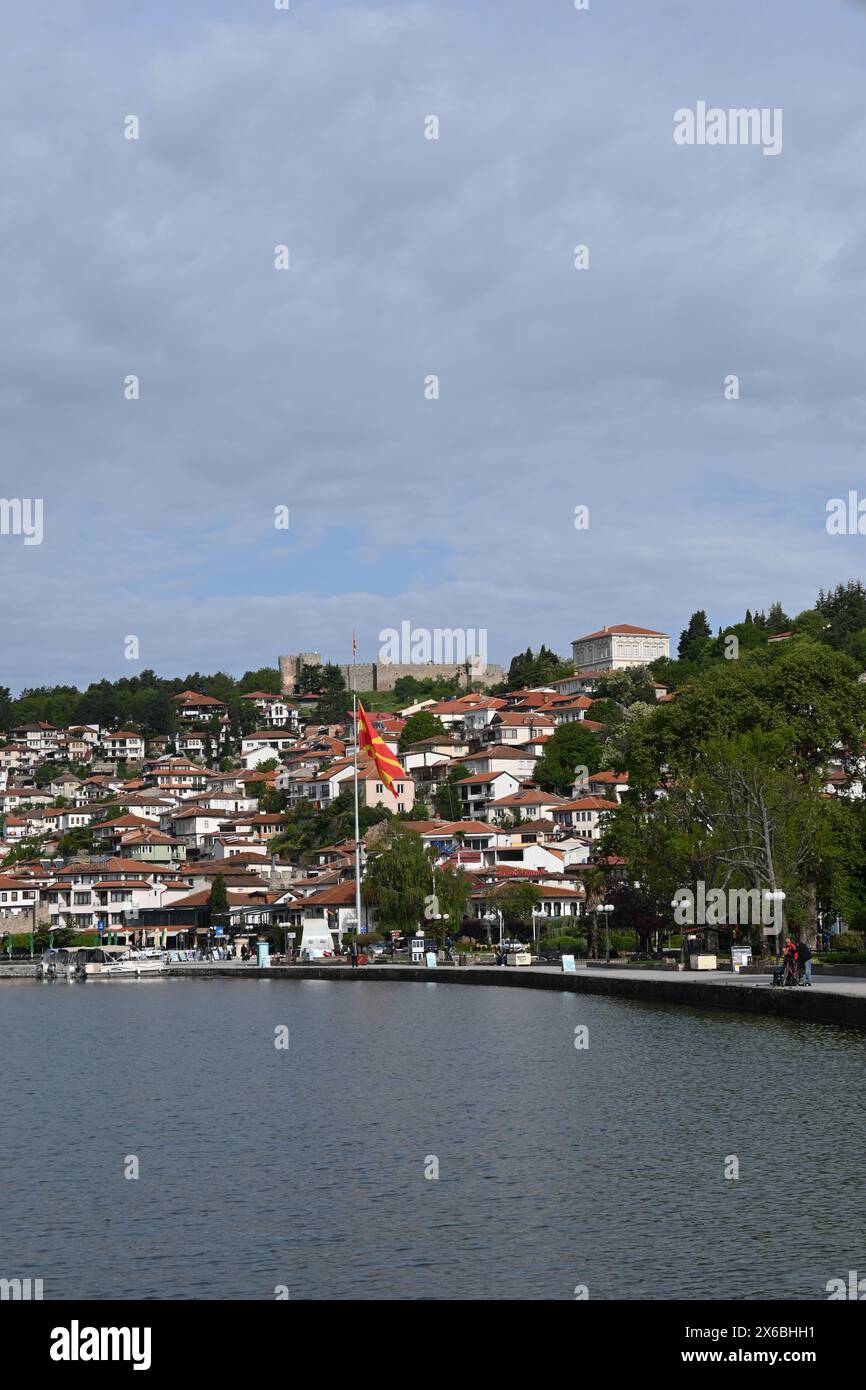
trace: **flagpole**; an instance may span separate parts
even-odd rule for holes
[[[359,728],[357,705],[356,672],[355,667],[356,645],[353,633],[353,669],[352,674],[354,729],[354,802],[355,824],[355,900],[356,922],[356,944],[361,926],[361,867],[359,821],[359,789],[358,766]]]

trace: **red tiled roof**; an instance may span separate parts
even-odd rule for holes
[[[573,640],[578,642],[596,639],[611,635],[647,635],[667,637],[667,634],[657,630],[647,629],[629,624],[617,624],[593,632]]]

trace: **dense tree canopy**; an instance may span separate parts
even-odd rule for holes
[[[600,766],[600,744],[597,735],[584,727],[580,720],[560,725],[545,746],[543,756],[536,761],[533,777],[543,790],[566,794],[570,794],[578,767],[585,767],[590,774],[598,771]]]
[[[407,718],[399,738],[399,750],[402,754],[414,744],[422,740],[439,735],[445,735],[445,730],[439,718],[427,710],[421,710]]]
[[[254,726],[258,717],[250,702],[240,699],[243,694],[259,689],[276,694],[281,690],[279,672],[273,667],[246,672],[238,681],[222,671],[210,676],[195,672],[184,677],[160,678],[151,670],[112,681],[104,679],[92,683],[83,691],[69,685],[24,689],[16,700],[11,700],[8,689],[0,688],[0,728],[5,730],[21,724],[44,721],[59,727],[95,723],[104,728],[133,726],[149,737],[175,734],[178,724],[177,705],[173,697],[188,688],[224,701],[238,732]]]

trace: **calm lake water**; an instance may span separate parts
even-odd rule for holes
[[[5,1079],[0,1136],[0,1277],[43,1278],[45,1298],[271,1299],[282,1284],[293,1298],[572,1298],[579,1283],[596,1299],[824,1299],[827,1279],[866,1267],[866,1187],[863,1172],[865,1038],[843,1029],[557,993],[428,984],[170,980],[0,983],[0,1023]],[[574,1048],[576,1025],[589,1026],[589,1049]],[[728,1154],[739,1159],[739,1181],[723,1176]],[[139,1180],[123,1178],[128,1155],[139,1159]],[[282,1024],[291,1030],[288,1052],[273,1045]]]

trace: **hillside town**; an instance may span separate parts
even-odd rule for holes
[[[658,950],[671,938],[666,905],[684,880],[674,865],[649,911],[643,831],[630,851],[610,838],[613,823],[628,830],[639,727],[650,727],[649,713],[692,699],[693,681],[680,693],[652,674],[671,666],[669,635],[630,623],[589,631],[572,642],[572,670],[541,681],[468,690],[416,698],[388,709],[369,710],[370,723],[399,769],[389,787],[369,749],[357,746],[352,697],[339,675],[327,694],[308,688],[331,667],[294,668],[284,689],[245,691],[239,698],[242,719],[230,717],[229,700],[188,687],[172,695],[172,733],[153,736],[146,728],[87,723],[59,727],[42,719],[10,726],[0,750],[0,946],[10,954],[73,941],[240,955],[265,938],[274,954],[296,952],[306,959],[340,955],[353,935],[379,942],[409,931],[425,931],[440,944],[462,939],[491,946],[505,937],[573,946],[578,932],[589,955],[597,951],[599,914],[616,906],[631,949]],[[403,890],[404,910],[384,910],[381,861],[409,843],[416,858]],[[863,795],[837,739],[820,770],[820,798]],[[742,634],[776,659],[783,643],[802,654],[814,646],[808,634],[768,631],[749,615]],[[680,641],[680,659],[710,654],[712,639],[702,614],[696,614]],[[647,793],[674,808],[681,785],[659,761]],[[353,815],[356,764],[359,809],[357,857]],[[360,923],[356,903],[356,858],[363,887]],[[529,652],[510,669],[535,671]]]
[[[87,724],[63,728],[41,721],[10,727],[0,753],[0,813],[3,819],[0,931],[8,938],[41,930],[140,946],[210,948],[214,943],[213,888],[218,878],[226,891],[218,935],[237,945],[266,932],[278,948],[284,931],[298,944],[330,934],[335,954],[355,921],[355,846],[353,836],[303,853],[279,846],[287,815],[303,805],[323,817],[353,785],[356,748],[350,697],[344,719],[320,724],[314,701],[301,704],[282,692],[258,690],[243,696],[259,726],[230,741],[227,704],[196,690],[184,690],[175,695],[178,729],[172,740],[146,738],[140,730]],[[535,913],[543,932],[586,911],[585,873],[595,860],[604,817],[623,797],[629,776],[612,767],[578,776],[565,794],[543,790],[532,775],[556,729],[575,721],[594,731],[592,690],[609,672],[646,664],[646,656],[668,655],[668,637],[628,624],[589,634],[574,644],[579,663],[571,676],[493,696],[476,690],[441,700],[426,698],[369,718],[405,774],[388,790],[367,753],[358,756],[360,806],[380,816],[360,837],[363,876],[387,817],[398,817],[406,830],[417,834],[435,870],[461,869],[471,884],[463,920],[450,925],[456,936],[471,921],[487,924],[502,889],[520,880],[537,889]],[[419,714],[423,725],[440,730],[406,745],[404,731]],[[366,904],[360,931],[376,930],[376,905]],[[433,810],[447,795],[448,815]],[[656,682],[656,698],[666,700],[668,691]]]

